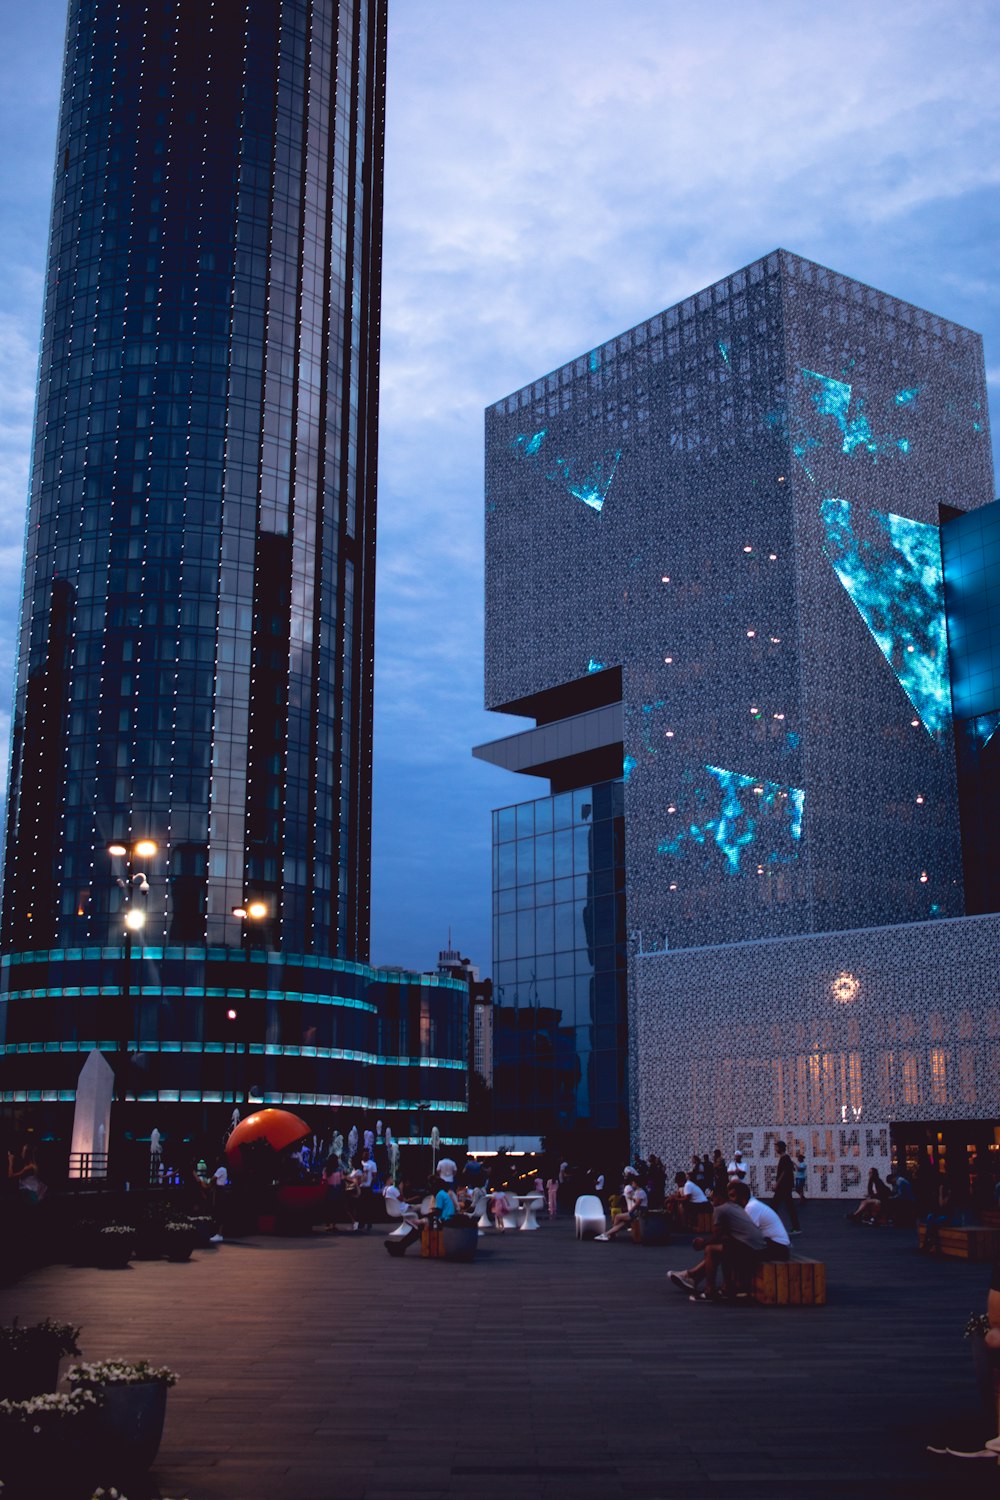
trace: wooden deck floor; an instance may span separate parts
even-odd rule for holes
[[[728,1493],[790,1500],[1000,1496],[998,1465],[929,1458],[926,1443],[977,1446],[983,1435],[963,1322],[985,1306],[988,1267],[928,1261],[914,1252],[914,1234],[849,1227],[838,1205],[809,1205],[800,1248],[827,1263],[829,1302],[823,1309],[692,1306],[667,1285],[665,1271],[688,1263],[687,1249],[575,1242],[571,1222],[481,1239],[481,1257],[472,1265],[389,1258],[381,1248],[382,1233],[251,1240],[196,1253],[190,1264],[138,1263],[121,1272],[51,1266],[0,1292],[0,1318],[54,1316],[82,1323],[84,1356],[147,1356],[180,1372],[149,1494],[211,1500],[396,1500],[406,1497],[580,1497],[704,1497]]]

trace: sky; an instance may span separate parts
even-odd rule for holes
[[[525,721],[484,713],[482,683],[483,409],[492,402],[780,245],[983,333],[993,414],[1000,394],[1000,9],[993,0],[842,0],[836,7],[788,0],[390,0],[383,297],[376,664],[372,960],[429,969],[448,940],[490,973],[490,809],[543,793],[547,785],[471,760],[471,746],[515,731]],[[52,164],[65,12],[65,0],[4,1],[0,81],[0,748],[7,742]]]

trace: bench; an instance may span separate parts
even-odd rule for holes
[[[826,1286],[825,1263],[803,1258],[787,1261],[768,1261],[758,1266],[754,1277],[753,1296],[758,1304],[765,1306],[820,1306],[826,1303]]]
[[[995,1209],[988,1209],[983,1211],[981,1217],[984,1226],[1000,1228],[1000,1208]]]
[[[968,1226],[941,1226],[936,1231],[937,1249],[942,1257],[973,1262],[986,1262],[1000,1256],[1000,1228],[984,1225]],[[927,1226],[921,1223],[918,1227],[918,1245],[923,1250],[927,1236]]]

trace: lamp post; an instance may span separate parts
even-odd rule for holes
[[[254,924],[260,924],[266,921],[270,915],[270,908],[263,900],[252,898],[232,908],[232,915],[242,922],[241,937],[244,962],[244,988],[245,1022],[243,1030],[245,1053],[243,1089],[245,1100],[249,1105],[250,1063],[250,1042],[246,1024],[249,1019],[251,978],[250,969],[250,937]],[[231,1009],[227,1013],[229,1020],[237,1020],[237,1013]]]
[[[127,1050],[131,1005],[131,959],[134,934],[142,934],[146,919],[145,899],[149,891],[149,881],[144,871],[133,869],[134,860],[138,858],[144,860],[154,857],[158,851],[157,843],[148,838],[140,838],[130,845],[115,843],[108,845],[108,853],[113,861],[123,860],[125,874],[115,874],[116,883],[124,893],[124,930],[122,994],[122,1022],[117,1041],[117,1052],[119,1056]],[[121,1082],[123,1098],[126,1091],[126,1075],[123,1067]],[[142,905],[135,903],[137,894],[145,898]]]

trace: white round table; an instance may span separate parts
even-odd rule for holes
[[[527,1194],[521,1198],[521,1206],[523,1210],[523,1216],[522,1221],[518,1227],[520,1231],[531,1231],[540,1229],[536,1217],[536,1212],[544,1202],[544,1195],[539,1193]]]

